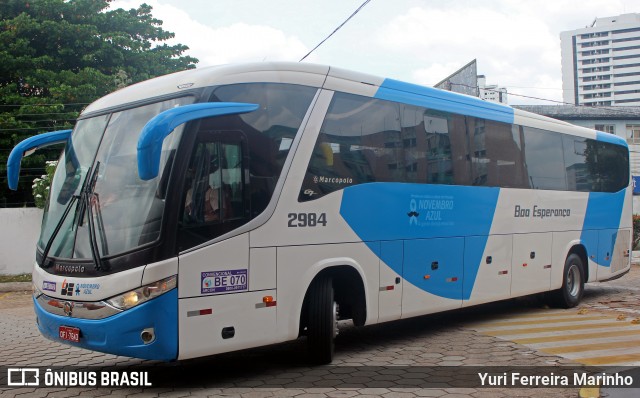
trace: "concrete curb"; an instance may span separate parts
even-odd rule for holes
[[[32,282],[7,282],[5,283],[0,283],[0,292],[9,292],[28,291],[32,289]]]

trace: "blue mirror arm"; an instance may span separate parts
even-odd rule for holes
[[[247,113],[258,109],[259,105],[255,104],[223,102],[212,102],[210,103],[199,103],[182,106],[170,109],[159,114],[146,123],[142,130],[137,145],[138,167],[139,176],[143,180],[149,180],[158,176],[162,145],[165,138],[178,126],[189,121],[216,116]]]
[[[71,134],[72,130],[61,130],[59,131],[49,132],[30,137],[17,144],[10,153],[7,163],[7,169],[8,185],[11,190],[16,190],[17,188],[22,158],[29,155],[34,151],[40,148],[55,144],[67,142]]]

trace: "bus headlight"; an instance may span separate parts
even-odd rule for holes
[[[35,282],[32,282],[32,295],[35,300],[43,294],[40,290],[36,285]]]
[[[177,286],[177,276],[175,275],[168,278],[143,286],[106,300],[107,303],[119,309],[126,310],[159,296],[173,289]]]

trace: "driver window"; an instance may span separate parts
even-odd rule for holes
[[[220,201],[221,197],[220,193],[221,183],[219,143],[199,143],[195,148],[187,174],[187,178],[185,204],[183,218],[184,224],[195,224],[218,221],[221,219],[221,205]]]
[[[210,240],[227,232],[246,222],[248,214],[248,209],[243,180],[243,154],[241,141],[235,142],[213,141],[196,141],[191,157],[186,175],[183,195],[184,199],[181,221],[182,237],[180,245],[182,250]]]

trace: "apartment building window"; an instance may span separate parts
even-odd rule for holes
[[[590,90],[607,89],[611,88],[611,84],[598,84],[596,85],[586,85],[582,87],[584,91],[585,90]]]
[[[607,32],[596,32],[587,34],[583,34],[581,35],[581,39],[587,39],[597,37],[607,37],[609,34],[608,30]]]
[[[596,130],[612,134],[615,134],[615,125],[600,124],[596,124],[594,128]]]
[[[610,71],[611,67],[607,66],[603,66],[605,67],[584,68],[583,67],[582,72],[585,73],[590,73],[606,71]]]
[[[600,75],[596,76],[583,77],[583,82],[600,81],[605,80],[609,80],[611,79],[611,75]]]
[[[636,144],[640,144],[640,124],[629,124],[626,126],[627,136],[627,142],[629,143]]]
[[[584,94],[584,99],[601,98],[606,98],[611,97],[611,93],[609,92],[605,93],[600,93],[588,94]]]
[[[635,64],[631,64],[617,65],[613,66],[613,69],[617,69],[628,68],[640,66],[640,63],[633,63]]]
[[[582,51],[581,54],[581,55],[585,56],[596,55],[605,54],[609,54],[609,49],[601,49],[597,50]]]
[[[630,38],[625,38],[612,40],[612,43],[616,43],[623,42],[633,41],[640,40],[640,37],[628,37]]]

